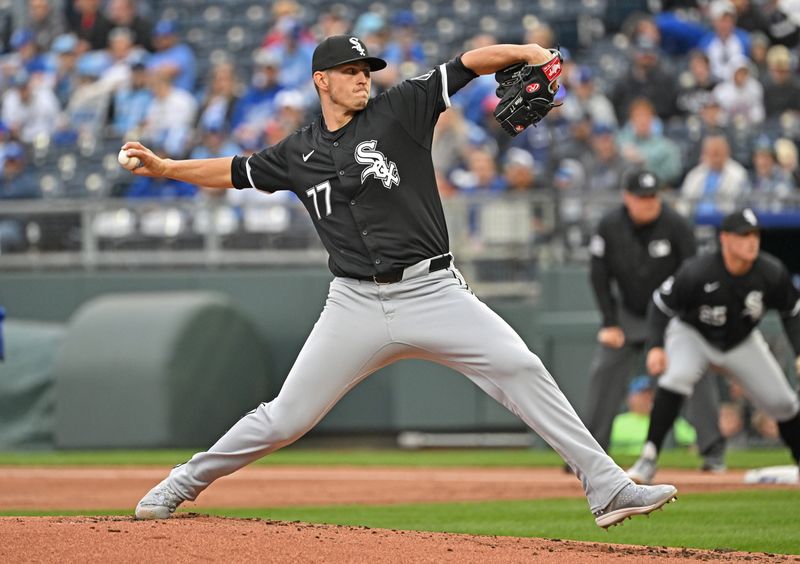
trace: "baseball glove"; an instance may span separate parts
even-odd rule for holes
[[[553,107],[559,106],[553,101],[558,90],[557,78],[561,75],[563,59],[559,51],[552,49],[553,57],[548,62],[538,65],[519,63],[498,71],[495,75],[498,86],[495,93],[500,99],[494,111],[495,118],[509,135],[515,136],[530,125],[535,125],[545,117]]]

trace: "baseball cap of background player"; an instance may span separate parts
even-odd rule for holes
[[[366,45],[357,37],[346,35],[334,35],[323,40],[314,50],[312,58],[312,73],[328,69],[343,64],[358,61],[364,61],[368,63],[371,71],[377,71],[386,67],[387,63],[383,59],[369,56]]]
[[[759,231],[760,227],[758,220],[754,212],[750,208],[745,208],[729,214],[723,218],[720,227],[720,231],[725,232],[729,232],[741,235]]]
[[[630,193],[636,196],[643,197],[655,196],[659,190],[658,180],[654,174],[646,170],[635,170],[626,174],[623,181],[623,188]]]

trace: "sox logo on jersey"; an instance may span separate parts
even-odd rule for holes
[[[357,163],[370,166],[362,170],[361,177],[362,184],[370,174],[382,182],[385,188],[391,189],[392,185],[399,185],[400,179],[398,171],[395,163],[388,160],[384,154],[376,149],[377,144],[377,140],[370,140],[359,143],[356,148],[354,156]]]
[[[755,321],[759,320],[763,315],[764,311],[763,294],[761,291],[755,291],[755,290],[748,293],[744,301],[745,310],[742,313],[742,315],[748,315]]]

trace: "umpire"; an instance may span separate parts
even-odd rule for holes
[[[663,203],[655,175],[649,171],[633,170],[623,176],[623,205],[610,211],[602,218],[590,244],[591,258],[590,274],[592,287],[602,318],[602,326],[598,333],[598,345],[590,365],[588,403],[585,420],[587,427],[603,448],[608,449],[613,421],[624,398],[628,383],[641,364],[647,334],[646,313],[653,292],[666,279],[674,273],[682,262],[697,252],[692,228],[682,216]],[[698,384],[687,407],[687,417],[697,431],[699,452],[704,457],[703,470],[724,471],[725,441],[718,428],[718,403],[714,379],[707,375]]]

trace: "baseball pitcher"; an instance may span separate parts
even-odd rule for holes
[[[599,526],[609,527],[633,515],[649,513],[673,499],[677,490],[671,485],[644,487],[635,485],[593,439],[539,359],[501,318],[475,297],[454,264],[431,157],[432,134],[439,115],[450,106],[450,97],[479,74],[491,74],[520,62],[543,68],[541,73],[518,73],[519,80],[510,86],[531,95],[513,97],[514,110],[501,114],[513,130],[542,118],[541,104],[531,109],[541,90],[556,91],[561,58],[537,45],[494,45],[470,51],[392,88],[371,100],[371,73],[387,66],[384,60],[371,56],[358,37],[339,35],[322,40],[312,56],[312,77],[320,99],[322,116],[280,142],[249,157],[175,161],[159,158],[139,143],[128,143],[122,148],[143,163],[133,174],[169,177],[210,187],[292,191],[304,204],[329,255],[329,267],[334,275],[326,305],[276,398],[251,410],[210,448],[177,467],[142,499],[134,512],[140,519],[167,518],[183,500],[193,500],[214,481],[296,440],[313,427],[349,390],[375,371],[401,358],[423,358],[455,368],[518,416],[548,442],[577,471]],[[544,86],[530,86],[537,80],[548,81]]]

